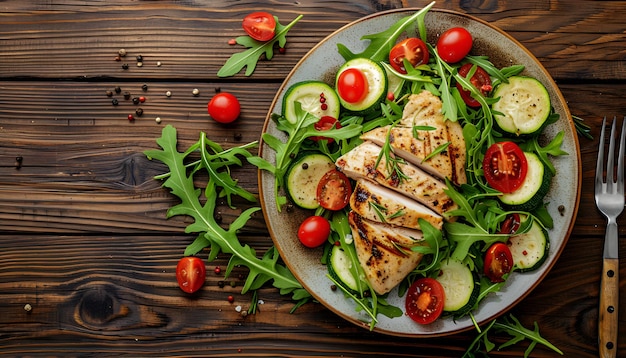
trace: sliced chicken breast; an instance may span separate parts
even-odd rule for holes
[[[403,195],[368,180],[362,179],[357,182],[350,199],[350,205],[353,211],[367,219],[378,222],[419,230],[420,226],[418,221],[420,218],[426,220],[436,228],[441,230],[443,223],[443,218],[439,215],[425,206]]]
[[[348,217],[350,226],[352,230],[357,256],[366,276],[372,287],[379,294],[384,294],[390,291],[406,277],[410,272],[416,268],[422,258],[423,254],[410,250],[413,246],[425,244],[421,231],[399,228],[384,224],[373,222],[365,219],[354,212],[350,212]]]
[[[389,133],[389,140],[395,154],[420,167],[428,172],[441,178],[447,178],[457,185],[463,184],[467,182],[465,170],[466,158],[466,148],[461,126],[458,122],[446,121],[441,113],[441,101],[429,92],[425,91],[418,95],[411,95],[403,113],[403,118],[398,126],[387,126],[374,129],[363,134],[361,139],[371,141],[380,146],[384,146]],[[439,147],[447,144],[446,149],[434,155],[433,154]],[[426,130],[418,126],[435,128]]]
[[[397,165],[402,174],[408,178],[402,177],[396,172],[390,172],[385,156],[381,156],[382,148],[374,143],[366,141],[339,158],[335,163],[338,169],[354,180],[366,178],[418,201],[437,213],[441,215],[448,210],[456,209],[458,207],[445,192],[446,185],[416,166],[404,161]]]

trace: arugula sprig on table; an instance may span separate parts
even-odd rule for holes
[[[286,36],[288,32],[304,15],[300,15],[291,22],[285,26],[281,24],[276,16],[274,16],[276,21],[275,36],[270,40],[266,42],[257,41],[248,36],[240,36],[235,39],[237,44],[244,46],[249,49],[242,52],[233,54],[220,69],[217,74],[218,77],[230,77],[240,72],[245,67],[245,76],[249,76],[253,73],[260,58],[264,54],[266,59],[269,60],[273,57],[274,51],[274,46],[277,42],[279,47],[284,47],[286,43]]]
[[[490,352],[496,348],[495,344],[489,340],[488,334],[492,331],[505,333],[512,337],[512,338],[498,347],[498,350],[517,344],[525,340],[531,341],[523,356],[528,358],[537,344],[541,344],[559,354],[563,356],[563,352],[540,335],[538,324],[534,322],[534,331],[524,327],[517,318],[511,314],[507,317],[502,317],[491,321],[483,331],[476,324],[476,328],[479,333],[472,342],[462,357],[465,358],[472,358],[484,355],[480,348],[483,344],[486,352]]]
[[[220,252],[231,256],[225,275],[227,278],[234,267],[243,266],[248,268],[249,272],[242,290],[242,294],[259,288],[270,281],[284,295],[291,295],[293,300],[298,301],[296,307],[310,300],[311,296],[301,285],[287,268],[278,262],[280,253],[272,247],[261,258],[257,257],[255,250],[248,245],[242,245],[236,234],[260,208],[252,207],[247,209],[224,230],[215,219],[215,209],[219,198],[226,197],[228,203],[232,206],[231,196],[237,195],[249,201],[255,201],[255,197],[250,193],[238,185],[237,181],[232,178],[229,171],[231,165],[243,165],[241,158],[248,158],[253,155],[247,150],[259,144],[255,142],[225,150],[216,143],[209,140],[204,132],[200,132],[200,139],[183,153],[177,151],[177,131],[173,126],[169,125],[163,128],[161,137],[156,140],[162,150],[148,150],[143,153],[150,159],[161,161],[168,166],[169,172],[155,178],[163,181],[163,186],[169,188],[172,193],[182,201],[167,211],[167,218],[179,215],[184,215],[193,218],[193,222],[186,227],[185,232],[199,234],[194,242],[186,248],[185,255],[193,255],[208,247],[210,251],[208,261],[214,260]],[[209,174],[206,186],[202,189],[195,186],[194,179],[204,173]],[[189,160],[193,153],[199,153],[200,160]],[[203,193],[206,200],[200,200]]]

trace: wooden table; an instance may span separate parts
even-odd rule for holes
[[[460,356],[475,336],[475,331],[432,339],[400,338],[369,332],[343,320],[319,304],[309,303],[290,315],[293,302],[268,286],[257,293],[264,303],[257,314],[244,316],[234,308],[249,306],[251,295],[239,295],[245,269],[236,270],[223,289],[217,283],[224,278],[212,272],[215,265],[225,269],[228,257],[220,257],[209,265],[206,286],[192,298],[178,289],[174,275],[177,261],[193,238],[182,231],[189,222],[183,216],[166,220],[166,210],[178,201],[152,177],[165,171],[161,163],[148,161],[142,151],[156,148],[155,140],[166,123],[177,127],[181,149],[196,141],[201,130],[209,133],[211,139],[227,147],[258,140],[270,104],[284,77],[305,53],[331,32],[360,17],[387,9],[425,6],[424,1],[211,1],[105,1],[31,2],[8,0],[0,3],[0,353],[12,356],[57,355],[258,356]],[[536,320],[543,335],[570,357],[598,356],[597,329],[599,284],[605,221],[594,205],[592,184],[601,118],[625,115],[626,2],[609,1],[556,1],[483,1],[439,2],[435,7],[467,13],[494,24],[514,36],[540,60],[559,85],[573,115],[580,116],[591,126],[595,140],[580,139],[584,184],[579,212],[571,238],[556,265],[542,283],[511,311],[529,328]],[[229,39],[242,35],[241,18],[254,10],[269,10],[285,24],[300,14],[305,15],[288,34],[287,51],[259,64],[253,76],[216,77],[216,73],[229,56],[241,48],[228,45]],[[218,125],[207,116],[206,104],[218,88],[234,93],[242,102],[242,115],[234,125]],[[262,253],[272,245],[262,215],[256,215],[240,233],[241,239]],[[137,106],[123,99],[114,107],[105,93],[117,86],[135,96],[146,96],[146,102]],[[234,172],[243,187],[258,194],[256,169],[250,164]],[[622,279],[619,355],[626,356],[626,295]],[[227,223],[240,213],[221,203],[218,210]],[[492,356],[523,355],[525,343]],[[533,357],[555,356],[553,352],[537,346]],[[126,117],[141,106],[144,114],[130,123]],[[619,219],[621,236],[626,233],[626,215]],[[128,53],[119,63],[114,59],[121,48]],[[143,67],[136,66],[137,55],[143,56]],[[621,265],[620,276],[626,278],[626,266]],[[623,243],[619,255],[626,259]]]

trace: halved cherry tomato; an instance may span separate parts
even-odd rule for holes
[[[471,50],[473,43],[472,37],[468,30],[460,27],[455,27],[447,30],[440,36],[436,45],[437,52],[443,61],[450,63],[456,63],[462,60]]]
[[[315,130],[319,131],[323,131],[333,129],[331,128],[340,129],[342,126],[338,120],[331,116],[322,116],[314,125]],[[334,139],[323,136],[313,136],[308,138],[315,141],[323,140],[327,140],[329,144],[334,142]]]
[[[317,187],[317,199],[319,203],[323,208],[334,211],[343,209],[349,202],[349,199],[352,193],[352,188],[348,177],[343,173],[335,169],[332,169],[324,174],[320,180]]]
[[[517,231],[521,225],[521,221],[519,213],[512,213],[507,215],[500,225],[500,229],[498,231],[499,234],[511,235],[517,232]]]
[[[493,188],[503,193],[511,193],[518,189],[522,184],[526,176],[528,167],[525,155],[519,146],[513,142],[508,141],[495,143],[487,149],[483,162],[483,167],[484,175],[489,185]]]
[[[407,59],[413,67],[423,64],[428,63],[429,58],[429,54],[427,46],[420,38],[408,38],[393,46],[389,55],[389,61],[392,67],[397,71],[406,75],[407,72],[404,66],[403,59]]]
[[[176,268],[176,276],[178,284],[181,290],[188,293],[193,293],[200,289],[204,285],[206,276],[206,268],[202,259],[194,256],[188,256],[180,259]]]
[[[249,36],[258,41],[269,41],[274,37],[276,24],[275,18],[270,14],[266,12],[253,12],[244,17],[242,27]]]
[[[410,318],[416,322],[422,324],[428,324],[434,322],[441,314],[443,310],[445,298],[445,292],[443,287],[439,282],[432,278],[425,277],[417,280],[411,285],[407,293],[405,304],[406,311]]]
[[[471,84],[485,96],[492,90],[492,84],[491,79],[488,73],[482,68],[477,66],[474,75],[470,79]],[[471,107],[480,107],[480,103],[475,99],[471,96],[471,92],[463,88],[463,86],[459,83],[457,83],[456,86],[459,91],[462,98],[467,105]],[[459,75],[460,75],[466,78],[473,66],[472,64],[468,63],[460,67],[458,71]]]
[[[319,246],[326,242],[330,234],[330,224],[327,219],[321,216],[314,216],[309,217],[302,222],[299,228],[297,235],[301,243],[305,246],[310,248],[314,248]]]
[[[369,87],[367,79],[360,69],[354,68],[349,68],[340,73],[337,83],[337,91],[339,96],[348,103],[358,103],[363,100],[369,91]]]
[[[213,97],[208,104],[208,113],[214,120],[220,123],[231,123],[239,117],[241,108],[238,99],[233,95],[227,92],[220,92]]]
[[[513,261],[512,254],[508,246],[502,242],[497,242],[490,246],[485,255],[484,264],[484,273],[493,283],[506,281],[503,276],[511,272],[513,265]]]

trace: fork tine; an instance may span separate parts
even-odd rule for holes
[[[618,193],[624,195],[624,178],[625,172],[624,167],[626,159],[626,117],[625,115],[622,125],[621,133],[620,138],[620,142],[618,162],[618,173],[617,177]]]
[[[609,142],[608,154],[607,161],[607,167],[606,172],[607,170],[606,178],[605,182],[607,183],[607,192],[610,193],[613,191],[613,186],[615,182],[614,175],[614,168],[615,146],[615,139],[616,121],[616,117],[614,117],[611,127]]]
[[[604,158],[604,147],[605,135],[606,119],[606,115],[603,120],[600,135],[598,154],[596,167],[595,184],[596,190],[599,189],[603,181]]]

